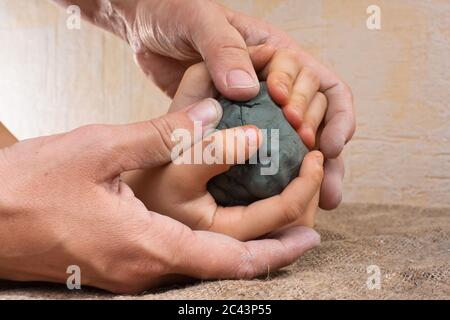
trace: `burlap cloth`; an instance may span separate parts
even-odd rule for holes
[[[450,209],[405,207],[401,206],[361,205],[344,205],[333,213],[321,213],[318,218],[317,229],[322,236],[322,243],[320,247],[308,253],[293,265],[269,276],[250,281],[221,281],[197,283],[186,286],[178,286],[151,291],[137,297],[117,296],[86,288],[80,292],[69,292],[63,286],[40,284],[24,284],[0,282],[0,299],[45,299],[49,298],[66,299],[122,299],[126,298],[143,299],[320,299],[450,299]],[[367,267],[371,265],[377,265],[381,271],[381,288],[370,290],[367,285],[368,274]]]

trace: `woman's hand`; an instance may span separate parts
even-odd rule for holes
[[[172,130],[180,128],[193,132],[193,121],[201,121],[205,129],[216,126],[219,120],[216,101],[208,99],[189,108],[152,121],[120,126],[99,125],[83,127],[68,133],[22,141],[0,151],[0,278],[21,281],[45,281],[65,283],[68,276],[65,272],[70,265],[80,266],[82,284],[122,293],[134,293],[185,277],[206,279],[229,278],[250,278],[292,263],[307,250],[317,245],[319,241],[318,235],[308,228],[294,227],[272,235],[267,239],[243,243],[221,234],[195,231],[172,219],[149,211],[120,178],[122,173],[130,170],[163,166],[171,161],[170,153],[173,143],[170,138]]]

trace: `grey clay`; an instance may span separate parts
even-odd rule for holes
[[[248,205],[258,200],[267,198],[281,193],[286,186],[298,175],[301,163],[308,150],[292,127],[285,118],[281,110],[273,101],[268,93],[266,83],[261,81],[261,90],[258,96],[248,102],[234,102],[220,97],[219,101],[223,107],[223,116],[217,128],[221,130],[249,124],[255,125],[260,129],[266,129],[267,135],[267,149],[267,155],[271,162],[263,164],[258,156],[256,164],[244,164],[234,166],[228,171],[211,179],[208,184],[208,189],[218,204],[223,206]],[[276,159],[278,154],[279,168],[274,175],[261,175],[261,167],[270,167]],[[271,146],[271,129],[279,129],[279,153]]]

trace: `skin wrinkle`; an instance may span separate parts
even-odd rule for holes
[[[166,25],[161,24],[167,24],[167,21],[160,21],[158,12],[165,10],[169,10],[163,6],[168,6],[163,2],[157,3],[149,9],[151,3],[147,2],[138,4],[136,16],[136,20],[134,25],[137,31],[138,36],[142,45],[139,49],[142,50],[150,50],[154,53],[164,56],[169,56],[175,59],[185,61],[196,59],[198,59],[198,54],[192,49],[190,54],[185,52],[190,48],[190,44],[185,44],[181,50],[177,48],[176,43],[178,42],[175,38],[187,39],[187,33],[183,25],[178,20],[177,13],[171,20],[172,28],[177,31],[177,36],[171,34],[165,31],[168,29],[172,30]],[[136,53],[140,53],[142,51],[136,51]]]
[[[127,34],[126,27],[124,23],[123,18],[114,10],[112,5],[110,1],[106,1],[102,2],[104,5],[100,7],[98,15],[94,15],[94,23],[98,25],[109,25],[110,30],[115,34],[120,36],[123,39],[128,39]]]
[[[215,218],[217,214],[219,207],[216,206],[211,213],[212,214],[206,215],[201,215],[198,219],[194,224],[196,226],[195,229],[197,229],[209,231],[214,231],[215,227],[216,220]]]
[[[270,37],[270,33],[264,30],[260,29],[256,30],[251,28],[250,24],[245,27],[237,28],[241,34],[245,41],[248,46],[257,46],[263,44],[265,44]],[[240,16],[246,16],[241,13],[236,13],[226,8],[226,13],[227,19],[232,26],[235,26],[235,20]],[[245,17],[249,19],[254,19],[251,17],[247,16]],[[258,31],[261,34],[257,34]]]
[[[241,262],[237,267],[235,273],[236,271],[236,276],[240,279],[250,279],[254,277],[258,272],[254,264],[255,257],[253,253],[249,247],[248,244],[243,244],[242,247],[243,251],[241,254]]]

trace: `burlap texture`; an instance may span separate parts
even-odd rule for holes
[[[36,284],[27,284],[0,282],[0,299],[45,299],[49,298],[66,299],[201,299],[392,299],[450,299],[450,208],[422,208],[399,206],[361,205],[346,205],[331,213],[321,213],[318,218],[317,229],[322,236],[322,243],[320,247],[308,253],[293,265],[278,272],[252,281],[217,281],[198,283],[186,286],[178,286],[151,291],[137,297],[117,296],[95,290],[85,289],[80,292],[68,292],[63,286]],[[369,276],[366,268],[371,265],[377,265],[381,271],[381,288],[370,290],[366,283]]]

